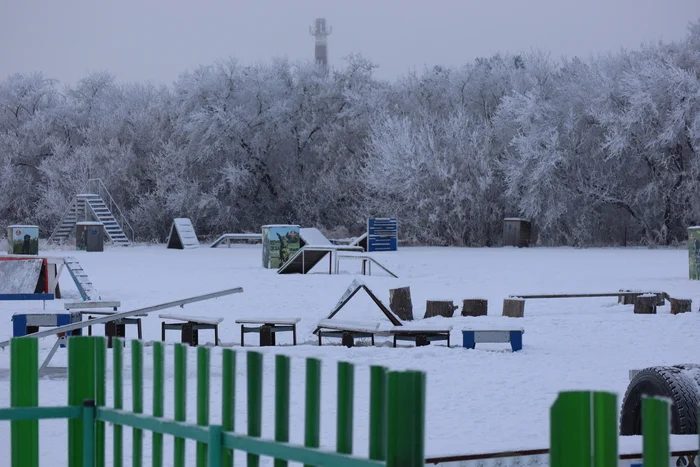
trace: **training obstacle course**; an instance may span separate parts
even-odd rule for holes
[[[174,344],[174,388],[165,388],[165,345],[160,342],[153,342],[153,409],[151,415],[143,414],[144,378],[143,343],[131,340],[131,365],[132,409],[124,409],[124,361],[121,341],[117,340],[112,353],[112,407],[107,407],[107,359],[106,340],[101,337],[70,337],[68,341],[68,405],[55,407],[39,407],[38,340],[33,338],[13,339],[11,343],[11,408],[0,409],[0,420],[11,420],[11,458],[13,467],[39,467],[39,421],[43,419],[67,419],[68,424],[66,453],[69,467],[100,467],[106,464],[106,429],[112,429],[112,465],[123,466],[125,458],[132,457],[134,466],[143,465],[144,440],[150,444],[152,466],[186,467],[186,440],[196,440],[196,467],[232,466],[234,451],[246,451],[248,467],[260,466],[260,456],[274,457],[276,466],[286,466],[288,462],[341,467],[418,467],[424,465],[426,382],[425,373],[410,371],[390,371],[380,366],[372,366],[370,371],[369,434],[369,456],[365,459],[353,456],[354,396],[354,364],[338,362],[337,393],[336,452],[320,449],[321,431],[321,361],[311,358],[306,359],[304,446],[289,443],[290,426],[299,426],[290,419],[290,357],[275,355],[275,441],[261,438],[263,414],[263,355],[256,352],[245,352],[247,429],[244,435],[236,431],[236,402],[244,399],[235,392],[237,355],[232,349],[224,349],[221,362],[222,374],[220,386],[213,390],[221,393],[221,419],[217,423],[209,417],[211,389],[211,348],[197,347],[197,409],[196,424],[186,421],[187,346]],[[164,419],[165,392],[174,394],[174,419]],[[166,464],[163,443],[163,436],[174,436],[172,461]],[[130,452],[123,444],[123,429],[132,428],[132,446]]]

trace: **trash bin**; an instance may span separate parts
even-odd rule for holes
[[[38,255],[39,250],[38,246],[39,232],[39,227],[34,225],[11,225],[7,227],[8,254]]]
[[[278,269],[301,248],[300,230],[300,226],[296,225],[283,225],[262,225],[263,267],[268,268]]]
[[[700,280],[700,226],[693,226],[688,228],[688,239],[689,261],[689,278],[692,280]]]
[[[103,251],[103,224],[100,222],[78,222],[76,225],[76,248],[79,250],[84,250],[90,252],[99,252]]]
[[[531,223],[525,219],[515,218],[504,218],[503,242],[503,246],[527,247],[530,245],[531,229]]]

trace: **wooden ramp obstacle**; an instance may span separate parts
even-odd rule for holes
[[[81,296],[84,301],[101,300],[100,294],[99,293],[82,267],[76,258],[72,257],[65,257],[65,265]]]
[[[172,224],[167,244],[167,249],[187,249],[198,248],[200,245],[192,223],[189,218],[175,218]]]
[[[357,251],[361,252],[362,248],[343,245],[335,245],[329,240],[317,228],[300,228],[300,232],[301,248],[286,262],[278,269],[278,274],[288,274],[295,273],[306,274],[312,269],[329,254],[329,274],[337,273],[337,251]]]
[[[42,280],[42,271],[47,265],[47,261],[43,259],[13,258],[6,257],[0,260],[0,294],[23,294],[48,293],[46,280]]]

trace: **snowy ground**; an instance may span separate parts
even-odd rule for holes
[[[238,368],[237,431],[245,431],[245,360],[235,319],[258,316],[299,317],[298,344],[258,349],[266,355],[264,436],[273,437],[273,354],[282,353],[293,357],[292,385],[293,443],[303,441],[303,366],[305,357],[323,358],[322,445],[332,449],[335,442],[335,363],[340,360],[356,363],[356,415],[355,454],[367,454],[368,366],[378,363],[392,369],[418,369],[426,372],[428,384],[426,455],[433,456],[548,447],[549,409],[559,391],[575,389],[616,391],[620,403],[629,380],[627,371],[648,366],[698,362],[700,342],[697,338],[700,296],[699,284],[688,280],[687,250],[533,248],[529,249],[403,248],[398,252],[373,255],[401,278],[355,276],[360,266],[354,262],[340,263],[346,274],[331,276],[323,274],[281,276],[262,268],[259,244],[180,251],[159,245],[107,249],[103,253],[42,250],[47,255],[71,255],[77,257],[104,299],[119,299],[126,310],[237,286],[245,288],[242,293],[163,312],[225,317],[219,331],[222,342],[236,344]],[[448,320],[454,327],[452,349],[439,342],[426,347],[391,348],[387,339],[378,338],[376,347],[345,348],[338,345],[318,346],[313,331],[318,320],[325,318],[354,277],[361,277],[387,305],[389,288],[410,284],[415,316],[421,319],[427,299],[449,299],[461,304],[462,298],[488,298],[490,316],[481,318],[455,318]],[[510,294],[597,292],[615,292],[622,288],[661,290],[679,298],[693,298],[693,313],[671,316],[667,304],[655,315],[633,315],[631,306],[618,305],[615,298],[528,300],[524,319],[501,318],[502,300]],[[477,323],[519,325],[525,328],[523,351],[514,354],[504,345],[478,345],[476,350],[461,349],[461,327]],[[66,422],[54,421],[41,423],[42,465],[62,465],[65,457]],[[336,316],[345,320],[381,320],[382,316],[363,293]],[[42,302],[0,302],[0,339],[11,337],[11,315],[17,311],[40,312]],[[43,405],[66,405],[68,388],[64,377],[41,380],[40,399]],[[213,348],[211,422],[220,422],[220,348]],[[9,351],[0,352],[0,405],[9,406]],[[195,351],[189,351],[189,420],[195,420]],[[160,321],[156,314],[144,319],[145,340],[160,340]],[[67,300],[80,299],[67,273],[62,274],[61,286]],[[674,437],[673,449],[697,449],[697,437]],[[172,367],[167,365],[166,415],[172,415]],[[0,423],[0,452],[9,452],[9,423]],[[622,440],[622,451],[639,450],[639,438]],[[53,344],[51,339],[40,340],[42,358]],[[65,350],[60,350],[52,365],[65,365]],[[146,412],[151,408],[151,384],[146,383]],[[153,354],[145,349],[147,383]],[[63,310],[63,301],[47,302],[47,309]],[[292,344],[287,333],[277,338],[284,344]],[[213,341],[208,332],[201,332],[200,341]],[[166,456],[172,455],[171,441],[166,442]],[[249,342],[257,344],[257,335],[247,334]],[[129,390],[125,390],[126,407],[130,407]],[[194,445],[188,445],[188,456],[194,456]],[[171,362],[173,357],[170,347],[165,357]],[[443,318],[432,318],[434,324],[447,321]],[[174,331],[167,340],[180,338]],[[124,440],[130,446],[129,429]]]

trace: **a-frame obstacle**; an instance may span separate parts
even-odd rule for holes
[[[397,318],[383,303],[372,291],[366,284],[360,282],[355,278],[339,300],[337,304],[329,314],[326,319],[331,319],[357,294],[360,290],[364,290],[388,320],[395,326],[401,326],[402,324]],[[314,330],[314,334],[317,334],[320,328],[318,327]]]
[[[175,218],[171,227],[167,244],[167,249],[185,249],[198,248],[200,245],[194,228],[190,219],[186,218]]]

